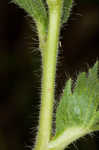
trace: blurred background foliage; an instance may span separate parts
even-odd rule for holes
[[[0,0],[0,150],[21,150],[23,149],[30,150],[32,145],[34,144],[38,121],[38,116],[40,105],[40,98],[41,66],[41,60],[40,53],[38,47],[38,40],[34,22],[29,17],[25,12],[13,4],[10,4],[10,0]],[[79,71],[87,71],[89,66],[92,66],[93,64],[99,56],[99,0],[75,0],[73,9],[71,13],[71,16],[67,24],[64,24],[61,33],[59,51],[59,56],[57,68],[56,87],[56,104],[62,91],[66,78],[71,77],[75,80],[76,76]],[[81,139],[69,147],[69,149],[73,150],[77,149],[82,150],[98,150],[99,142],[99,134],[98,132],[91,136],[87,136],[83,139]]]

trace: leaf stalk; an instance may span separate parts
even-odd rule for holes
[[[55,9],[51,9],[51,7],[49,7],[49,17],[48,34],[47,41],[45,47],[44,51],[43,49],[42,65],[43,69],[42,78],[41,98],[40,118],[39,123],[39,129],[37,137],[37,141],[36,143],[35,150],[48,150],[48,145],[50,138],[52,130],[52,119],[54,98],[55,86],[55,82],[56,66],[58,50],[58,44],[60,28],[61,15],[61,11],[62,5],[57,6],[59,7],[55,7]]]

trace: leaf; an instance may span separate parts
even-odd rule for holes
[[[98,124],[99,126],[99,114],[98,110],[99,106],[99,88],[98,69],[98,62],[96,62],[96,64],[91,68],[93,69],[89,69],[88,76],[88,78],[85,72],[79,74],[77,79],[76,84],[74,88],[73,93],[71,91],[71,84],[72,86],[71,80],[68,80],[64,89],[63,95],[62,96],[58,108],[57,106],[56,117],[56,136],[61,134],[66,130],[69,128],[76,127],[81,127],[86,128],[93,129],[96,124]]]
[[[59,105],[57,109],[56,116],[56,133],[59,132],[59,133],[65,129],[67,125],[67,119],[69,122],[68,118],[69,120],[68,115],[64,116],[66,114],[68,114],[68,109],[66,109],[67,104],[68,106],[68,101],[66,101],[66,99],[70,100],[68,98],[72,96],[71,91],[71,80],[68,80],[64,89],[64,93],[63,94]]]
[[[12,2],[18,5],[19,5],[19,7],[23,8],[28,14],[29,15],[37,22],[42,23],[47,26],[47,14],[43,0],[12,0]]]
[[[73,2],[73,0],[64,0],[63,3],[63,11],[62,20],[62,24],[67,22],[70,15],[71,10]]]

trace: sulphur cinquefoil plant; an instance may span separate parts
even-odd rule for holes
[[[53,109],[54,101],[55,79],[56,69],[58,49],[59,37],[60,29],[64,23],[66,23],[69,17],[73,2],[72,0],[13,0],[14,3],[18,5],[25,10],[28,14],[35,22],[38,33],[39,43],[39,47],[41,52],[42,62],[42,71],[41,94],[41,103],[39,121],[38,134],[37,132],[36,142],[33,150],[63,150],[70,144],[74,141],[92,132],[99,130],[99,90],[98,67],[98,60],[95,64],[88,72],[87,74],[84,72],[79,74],[75,83],[74,88],[72,88],[72,80],[70,79],[67,81],[58,106],[56,112],[56,128],[54,136],[52,134],[52,129]]]

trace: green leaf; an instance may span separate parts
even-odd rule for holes
[[[62,24],[67,22],[70,15],[73,2],[73,0],[64,0],[63,3],[63,11],[62,20]]]
[[[73,90],[73,94],[71,91],[71,84],[72,86],[71,80],[68,80],[64,89],[63,95],[62,96],[58,108],[57,106],[56,117],[56,136],[61,134],[66,130],[69,128],[76,127],[78,126],[79,127],[91,129],[94,129],[97,123],[99,126],[99,110],[98,112],[99,104],[99,88],[98,69],[98,62],[96,62],[96,64],[91,68],[93,69],[89,69],[88,76],[87,76],[85,72],[79,74],[74,88]]]
[[[45,26],[47,26],[47,12],[45,7],[44,2],[43,0],[12,0],[12,2],[18,5],[19,5],[19,7],[23,8],[28,14],[29,15],[33,18],[36,22],[41,23]]]

